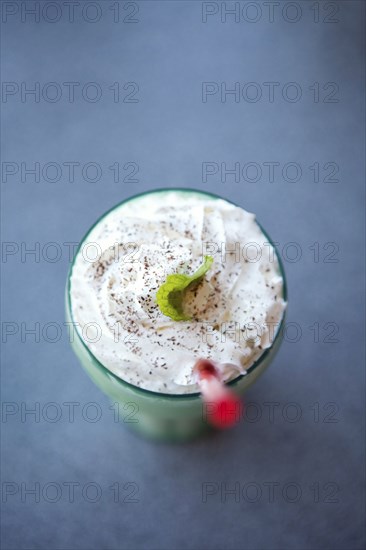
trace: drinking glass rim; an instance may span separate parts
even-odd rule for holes
[[[71,321],[76,330],[77,335],[82,345],[102,372],[109,375],[120,384],[139,393],[158,398],[185,399],[196,398],[200,396],[200,392],[185,394],[177,394],[157,392],[136,386],[119,377],[107,368],[104,364],[100,362],[87,345],[79,332],[74,320],[71,304],[71,278],[75,261],[83,244],[96,226],[110,213],[126,203],[143,196],[163,192],[186,192],[204,195],[216,199],[221,199],[237,207],[241,207],[232,201],[213,193],[192,188],[168,187],[170,188],[158,188],[133,195],[123,200],[112,207],[102,214],[89,229],[80,241],[68,270],[67,279],[67,306]],[[261,365],[270,352],[279,336],[284,323],[286,311],[284,311],[282,316],[281,321],[271,346],[265,349],[261,355],[249,368],[246,374],[242,374],[225,384],[229,387],[233,387],[242,379]],[[274,249],[279,266],[279,270],[283,281],[282,292],[282,296],[285,302],[287,302],[287,283],[284,269],[282,261],[277,249],[271,238],[263,228],[256,218],[254,223],[256,223],[271,245]]]

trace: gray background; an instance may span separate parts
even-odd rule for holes
[[[3,484],[18,491],[13,495],[3,494],[3,549],[220,549],[361,549],[364,545],[364,463],[363,260],[364,140],[364,6],[362,2],[320,3],[320,22],[314,22],[313,2],[297,2],[303,11],[298,22],[285,21],[296,16],[291,7],[282,16],[283,1],[271,23],[266,5],[259,3],[263,15],[256,23],[230,18],[222,24],[219,12],[203,24],[201,2],[141,1],[136,24],[122,21],[135,8],[120,3],[120,22],[113,22],[112,1],[98,2],[103,16],[95,23],[86,22],[97,12],[81,12],[82,0],[71,24],[64,4],[59,22],[48,22],[56,15],[53,6],[36,23],[29,17],[22,23],[20,12],[3,21],[2,80],[32,86],[56,81],[64,92],[57,103],[16,94],[3,99],[3,162],[35,164],[74,162],[99,164],[103,174],[98,182],[86,181],[79,166],[73,183],[64,165],[60,181],[50,182],[51,172],[36,183],[30,175],[22,183],[20,173],[2,179],[2,240],[45,252],[39,259],[19,253],[2,258],[2,321],[17,323],[19,333],[4,337],[2,363],[2,397],[7,410],[19,407],[19,412],[2,417]],[[252,211],[282,249],[291,241],[302,247],[299,262],[285,260],[290,300],[288,320],[302,330],[297,343],[291,330],[272,366],[246,396],[251,418],[230,431],[184,445],[171,446],[143,441],[115,422],[108,401],[84,374],[69,344],[64,322],[64,286],[69,262],[66,242],[77,242],[100,214],[129,195],[157,187],[184,186],[217,192]],[[220,180],[220,173],[202,181],[202,162],[257,163],[264,169],[259,182]],[[217,94],[202,102],[201,88],[204,81],[235,83],[257,82],[261,87],[263,98],[253,103],[228,96],[226,102]],[[138,84],[137,103],[114,102],[109,86],[118,81],[124,98],[123,84],[133,81]],[[52,332],[38,340],[22,331],[38,322],[41,328],[53,321],[63,328],[60,340],[51,344]],[[94,103],[81,98],[80,88],[87,82],[98,82],[104,94]],[[303,171],[298,182],[287,182],[280,171],[287,162],[297,162]],[[296,103],[285,100],[280,92],[288,81],[301,85],[302,97]],[[139,164],[138,183],[123,181],[130,161]],[[324,102],[327,82],[338,84],[337,102]],[[325,181],[328,161],[340,166],[336,182]],[[93,492],[82,495],[87,483],[99,484],[102,497],[92,504]],[[269,182],[264,162],[280,162],[274,183]],[[88,422],[95,410],[82,408],[91,401],[98,404],[103,415],[98,422]],[[69,102],[63,82],[79,82],[74,102]],[[210,482],[218,490],[204,502],[201,484]],[[123,502],[132,489],[126,483],[138,484],[137,503]],[[263,82],[279,82],[273,102],[268,101],[268,91]],[[21,408],[41,407],[39,423],[33,415],[21,416]],[[49,422],[55,410],[46,407],[52,401],[63,411],[59,422]],[[44,245],[55,241],[62,251],[60,261],[50,261],[56,251]],[[109,165],[120,162],[121,180],[115,183]],[[68,417],[66,402],[77,402],[74,423]],[[20,485],[29,489],[40,483],[40,503]],[[112,484],[121,484],[120,502],[113,502]],[[63,491],[58,501],[53,503],[54,487],[46,484],[56,482]],[[310,165],[320,164],[320,181],[315,184]],[[76,482],[74,502],[70,502],[66,482]],[[233,488],[240,483],[239,502],[224,490]],[[340,246],[330,264],[327,243]],[[316,82],[321,86],[319,103],[309,88]],[[336,4],[338,22],[325,23]],[[332,326],[338,324],[337,342],[329,342]],[[313,243],[319,243],[319,262],[314,261]],[[314,338],[313,323],[319,323],[319,343]],[[267,403],[277,403],[272,420]],[[250,20],[256,15],[241,2]],[[290,422],[296,412],[293,401],[302,417]],[[269,498],[269,485],[275,488],[273,499]],[[262,492],[255,503],[255,487]]]

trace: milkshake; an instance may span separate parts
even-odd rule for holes
[[[284,276],[274,247],[255,219],[254,215],[218,197],[197,191],[172,189],[155,191],[135,197],[117,206],[102,217],[89,232],[80,245],[69,275],[67,308],[70,319],[75,325],[83,353],[105,373],[137,395],[196,398],[200,390],[195,369],[198,360],[207,359],[214,362],[224,383],[235,386],[239,392],[254,380],[254,370],[265,364],[277,338],[286,307],[286,296]]]

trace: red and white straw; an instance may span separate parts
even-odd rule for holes
[[[200,388],[205,408],[205,419],[214,426],[221,429],[229,427],[238,422],[242,416],[243,405],[238,396],[223,383],[221,373],[212,361],[205,359],[199,359],[195,365],[194,369],[196,373],[198,384]]]

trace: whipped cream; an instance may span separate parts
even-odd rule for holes
[[[156,392],[181,394],[199,391],[193,368],[198,358],[212,359],[221,371],[223,380],[228,381],[246,372],[272,343],[282,318],[286,305],[283,299],[283,282],[274,250],[256,222],[254,215],[225,201],[192,191],[184,192],[167,190],[136,197],[109,212],[90,232],[78,252],[71,275],[71,306],[73,320],[81,337],[96,358],[108,369],[122,379],[134,385]],[[161,312],[156,302],[156,292],[170,274],[179,273],[192,274],[201,265],[204,254],[215,258],[212,266],[199,285],[187,290],[184,300],[184,311],[192,318],[188,321],[174,321]]]

